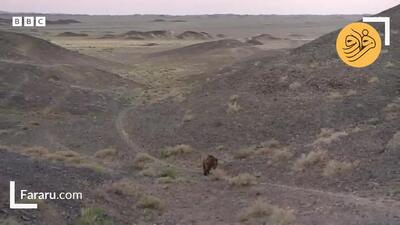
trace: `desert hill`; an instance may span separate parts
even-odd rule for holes
[[[190,55],[195,56],[205,54],[210,54],[213,52],[221,50],[232,49],[246,47],[252,46],[250,44],[244,43],[238,40],[234,39],[221,39],[223,40],[209,41],[200,43],[187,46],[170,50],[159,52],[152,54],[154,56],[185,56]]]
[[[25,35],[0,31],[0,70],[1,76],[0,95],[2,99],[0,107],[4,109],[1,120],[9,120],[2,129],[8,129],[16,124],[27,127],[23,134],[23,142],[54,145],[49,141],[46,133],[51,130],[61,135],[65,132],[69,132],[72,138],[77,138],[86,143],[86,148],[91,145],[90,141],[82,136],[82,132],[90,126],[90,114],[94,113],[105,116],[104,125],[109,121],[109,125],[113,127],[113,118],[123,106],[124,102],[121,96],[124,90],[132,90],[142,85],[105,70],[105,67],[111,63],[76,53],[52,44],[46,41]],[[74,129],[72,125],[77,122],[83,130],[68,131],[67,125],[61,130],[56,120],[48,119],[53,117],[57,117],[71,125],[70,129]],[[22,143],[18,136],[13,136],[12,132],[3,136],[8,144]],[[30,126],[28,120],[37,121],[41,126]],[[82,121],[79,116],[88,117]],[[111,136],[105,133],[104,137]],[[14,115],[15,110],[18,114]],[[118,134],[110,134],[113,136]]]
[[[189,40],[206,40],[214,38],[209,33],[205,32],[187,31],[184,32],[178,35],[177,36],[178,39]]]

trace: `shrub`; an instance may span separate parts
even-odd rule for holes
[[[256,201],[246,208],[243,211],[240,215],[240,220],[244,222],[244,221],[255,220],[268,220],[267,224],[282,225],[290,225],[295,224],[296,217],[295,216],[293,210],[286,209],[271,205],[260,199],[257,199]],[[264,225],[267,222],[263,221]]]
[[[86,168],[98,173],[104,173],[106,170],[106,168],[105,168],[101,165],[97,163],[93,162],[84,162],[82,163],[74,165],[79,168]]]
[[[175,178],[167,177],[161,177],[157,179],[158,183],[164,184],[168,184],[173,183],[177,180]]]
[[[36,157],[40,157],[45,156],[49,154],[49,150],[47,148],[40,146],[36,146],[34,147],[28,148],[23,151],[25,155]]]
[[[160,174],[160,177],[168,177],[174,179],[177,177],[177,173],[175,169],[168,167],[167,168],[163,168],[163,169]]]
[[[254,149],[254,146],[252,146],[245,148],[241,149],[237,152],[236,153],[234,156],[234,158],[238,159],[242,159],[251,157],[252,156],[256,153]]]
[[[193,150],[191,146],[183,144],[182,144],[172,147],[168,147],[162,150],[161,153],[161,157],[165,158],[173,156],[181,155],[191,153]]]
[[[395,133],[390,141],[386,144],[386,148],[390,151],[399,151],[400,153],[400,131],[399,131]]]
[[[229,183],[232,185],[239,186],[248,186],[256,184],[256,177],[248,173],[243,173],[229,179]]]
[[[271,157],[274,162],[286,161],[286,160],[290,159],[293,155],[293,153],[291,152],[286,148],[282,149],[277,149],[272,152],[272,156]]]
[[[212,172],[210,177],[211,177],[212,180],[218,181],[225,180],[229,180],[229,178],[225,171],[221,169],[217,169],[219,168],[216,169]]]
[[[275,225],[290,225],[295,224],[296,218],[294,213],[293,210],[292,210],[281,208],[274,206],[273,209],[270,219],[271,223]]]
[[[192,121],[194,119],[194,115],[189,112],[191,111],[187,112],[186,112],[183,117],[182,122],[182,123],[186,123]]]
[[[163,202],[158,198],[154,196],[148,195],[144,195],[146,196],[142,196],[139,201],[139,206],[143,208],[149,209],[153,209],[160,210],[163,208]]]
[[[270,140],[262,142],[260,145],[260,147],[266,148],[264,147],[273,148],[278,148],[280,146],[280,142],[278,140],[274,139],[270,139]]]
[[[241,221],[245,221],[248,220],[252,218],[258,218],[270,216],[272,212],[272,208],[271,205],[260,199],[257,199],[257,200],[250,205],[251,206],[246,207],[240,215],[240,216]]]
[[[323,176],[333,176],[342,174],[352,169],[353,168],[353,164],[349,162],[342,162],[334,160],[330,160],[325,167],[323,171]]]
[[[335,132],[335,130],[327,128],[322,128],[320,133],[318,136],[317,140],[313,142],[314,145],[321,144],[329,144],[343,136],[347,136],[349,134],[345,131],[341,131]]]
[[[98,158],[102,159],[114,157],[117,153],[117,151],[116,150],[112,148],[107,148],[109,149],[104,149],[100,150],[95,153],[95,157]]]
[[[99,208],[86,208],[81,210],[81,214],[77,221],[77,225],[113,225],[114,223],[109,219],[108,219],[106,214],[104,210]]]
[[[239,96],[237,95],[232,95],[229,100],[228,104],[227,113],[229,114],[233,114],[239,112],[241,110],[241,106],[238,104],[238,100]]]
[[[308,168],[318,165],[322,163],[326,160],[327,156],[327,152],[322,150],[316,150],[309,152],[307,155],[303,154],[302,154],[300,158],[295,161],[294,166],[294,170],[299,171],[303,171]]]
[[[146,168],[149,164],[154,162],[156,160],[153,157],[146,153],[137,153],[133,161],[134,167],[140,169],[142,169]]]
[[[146,167],[145,169],[140,172],[140,175],[148,177],[156,177],[158,176],[155,168],[153,167],[155,166],[149,166],[151,167]]]
[[[107,190],[116,194],[121,195],[132,196],[136,197],[138,196],[140,192],[134,182],[127,179],[125,179],[113,183],[107,186]]]

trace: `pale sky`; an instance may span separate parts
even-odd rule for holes
[[[400,0],[306,0],[1,0],[0,11],[23,12],[60,13],[85,14],[169,14],[176,15],[199,14],[222,14],[226,13],[243,14],[374,14],[396,5],[400,4]]]

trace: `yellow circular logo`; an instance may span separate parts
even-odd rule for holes
[[[360,22],[356,22],[348,25],[342,29],[337,38],[336,45],[337,52],[339,56],[347,65],[358,68],[365,67],[371,64],[379,57],[381,50],[381,40],[379,34],[375,28],[368,24]]]

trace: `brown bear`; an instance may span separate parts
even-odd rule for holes
[[[216,169],[218,165],[218,159],[215,157],[211,155],[208,155],[206,159],[203,160],[203,172],[206,177],[210,172],[211,169]]]

